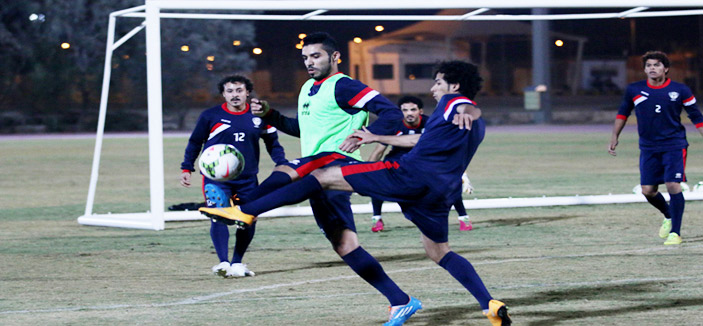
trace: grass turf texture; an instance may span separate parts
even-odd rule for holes
[[[0,324],[5,325],[134,325],[211,325],[229,323],[241,325],[380,325],[386,317],[386,300],[358,277],[336,256],[310,217],[263,219],[245,261],[258,276],[244,279],[221,279],[210,274],[209,268],[217,262],[208,234],[208,221],[169,223],[163,232],[80,226],[74,221],[84,210],[94,140],[50,140],[1,141],[0,202]],[[657,234],[661,216],[648,204],[636,204],[481,210],[470,211],[476,229],[459,233],[455,212],[450,214],[450,242],[454,250],[474,264],[493,296],[507,302],[518,325],[622,325],[703,324],[703,265],[698,258],[703,252],[703,221],[699,218],[703,203],[688,201],[684,217],[683,244],[676,248],[664,247]],[[636,136],[623,134],[617,159],[606,154],[609,133],[544,134],[489,133],[468,171],[477,193],[464,198],[519,197],[523,196],[628,193],[638,181]],[[404,290],[422,300],[425,307],[406,325],[487,325],[475,300],[443,270],[424,257],[418,231],[398,214],[385,214],[387,232],[371,234],[369,215],[356,216],[361,244],[381,262],[388,273]],[[95,212],[131,212],[148,210],[147,139],[106,139]],[[198,183],[188,190],[177,185],[185,137],[165,138],[166,205],[202,199]],[[692,134],[687,172],[691,186],[702,178],[700,137]],[[297,156],[295,140],[282,137],[290,158]],[[268,175],[271,166],[263,153],[262,177]],[[369,202],[366,198],[354,196],[356,202]]]

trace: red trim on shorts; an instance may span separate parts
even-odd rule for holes
[[[343,176],[346,176],[361,173],[371,172],[386,169],[398,169],[400,165],[396,162],[386,161],[381,161],[383,162],[378,162],[362,164],[354,164],[341,167],[341,169]]]
[[[703,122],[696,124],[695,125],[696,128],[700,128],[703,127]]]
[[[207,201],[207,198],[204,190],[205,184],[205,176],[203,175],[200,176],[202,177],[201,184],[201,191],[203,195],[205,201]]]
[[[329,155],[318,158],[307,163],[301,166],[295,170],[301,178],[309,174],[314,170],[324,166],[338,159],[342,159],[347,157],[338,153],[334,153]]]
[[[616,120],[627,120],[627,116],[619,114],[617,115],[616,116]]]
[[[683,167],[684,169],[682,181],[687,181],[685,173],[686,166],[687,154],[687,150],[685,147],[683,150],[682,148],[683,163]]]

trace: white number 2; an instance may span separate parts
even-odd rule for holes
[[[240,132],[232,134],[234,137],[236,142],[242,142],[244,141],[245,133],[241,132]]]
[[[655,112],[657,113],[661,113],[661,105],[655,105]]]

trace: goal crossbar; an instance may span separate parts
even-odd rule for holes
[[[497,2],[493,0],[466,1],[462,0],[414,0],[398,1],[359,0],[348,2],[335,2],[316,0],[299,1],[283,0],[146,0],[144,5],[113,12],[109,15],[104,71],[95,146],[88,195],[84,214],[78,218],[79,224],[160,230],[164,229],[166,220],[181,220],[194,213],[166,213],[164,207],[163,126],[162,107],[161,60],[160,19],[211,19],[256,20],[375,21],[446,21],[489,20],[493,21],[524,20],[608,19],[695,15],[703,15],[700,0],[674,0],[666,2],[650,0],[573,0],[569,1],[547,0],[524,1],[512,0]],[[146,28],[148,134],[149,162],[150,211],[141,213],[115,214],[94,214],[93,209],[98,179],[111,73],[111,61],[114,50],[142,30]],[[600,12],[544,15],[521,15],[491,14],[490,9],[529,9],[534,8],[573,9],[589,8]],[[115,42],[115,25],[117,18],[143,18],[143,22]],[[408,15],[401,12],[411,10],[438,10],[442,9],[466,9],[468,13],[461,15]],[[190,10],[237,11],[233,14],[179,12]],[[328,14],[328,12],[364,12],[366,14]],[[275,14],[282,11],[300,11],[300,14]],[[282,214],[292,214],[285,209],[277,211]],[[242,11],[256,11],[242,15]],[[385,12],[399,12],[395,16]],[[471,206],[475,207],[476,201],[471,201]],[[672,10],[656,8],[677,8]],[[379,10],[384,13],[376,14]]]

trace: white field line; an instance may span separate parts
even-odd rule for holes
[[[223,300],[213,300],[220,298],[237,294],[263,291],[281,288],[356,278],[358,275],[347,275],[334,277],[308,280],[288,283],[281,283],[245,289],[239,289],[225,292],[215,293],[209,295],[190,298],[174,302],[143,304],[122,304],[42,309],[22,310],[0,311],[0,315],[45,313],[49,313],[73,311],[106,310],[163,307],[188,305],[206,303],[262,300],[258,298]],[[582,254],[517,258],[476,262],[472,263],[474,266],[557,259],[579,258],[618,255],[646,254],[654,252],[687,249],[694,249],[703,248],[703,245],[680,247],[655,247],[625,250],[610,252]],[[700,280],[702,277],[672,277],[650,278],[637,278],[584,282],[562,283],[542,283],[502,286],[497,288],[509,289],[520,288],[549,287],[572,287],[617,284],[627,284],[643,282],[660,281]],[[351,293],[315,296],[292,296],[278,297],[279,300],[288,299],[321,298],[351,296],[371,294],[377,292],[364,292],[362,293]],[[388,274],[416,272],[434,269],[439,269],[438,265],[425,267],[411,268],[387,271]]]

